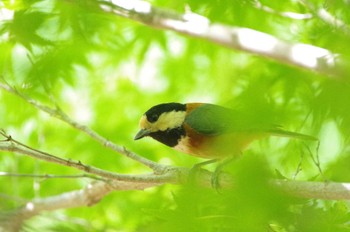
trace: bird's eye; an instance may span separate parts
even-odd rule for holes
[[[153,123],[153,122],[157,121],[159,116],[157,114],[153,114],[148,118],[149,122]]]

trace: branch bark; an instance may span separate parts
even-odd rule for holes
[[[148,2],[137,0],[124,1],[118,0],[112,0],[109,2],[102,2],[101,7],[104,11],[136,21],[140,22],[155,28],[164,29],[174,31],[191,37],[200,38],[225,47],[235,50],[239,50],[262,56],[267,57],[286,64],[318,72],[341,80],[349,70],[348,65],[350,61],[326,49],[308,44],[298,43],[289,43],[269,34],[247,28],[237,27],[216,23],[212,23],[209,19],[200,15],[190,12],[183,14],[166,9],[158,8],[153,6]]]
[[[100,169],[96,167],[86,165],[79,161],[75,161],[68,159],[66,159],[32,148],[17,141],[10,136],[5,134],[4,132],[0,132],[6,139],[0,142],[0,151],[6,151],[18,153],[26,155],[32,157],[36,159],[61,165],[74,168],[84,172],[108,179],[112,180],[116,180],[134,182],[146,181],[156,183],[166,181],[164,180],[170,181],[172,177],[165,174],[159,175],[152,173],[143,174],[139,175],[121,174],[107,171]],[[160,167],[164,168],[161,164]]]
[[[91,206],[97,203],[108,194],[113,191],[140,190],[167,183],[165,180],[163,183],[156,183],[146,180],[138,182],[112,180],[114,181],[99,181],[89,184],[85,188],[45,198],[38,199],[30,201],[21,207],[5,213],[0,214],[0,228],[3,231],[19,231],[23,222],[31,218],[44,212],[78,207]],[[291,196],[305,198],[313,198],[337,200],[350,200],[350,183],[334,183],[312,182],[304,182],[281,180],[271,180],[271,185]],[[200,170],[197,177],[201,184],[206,186],[210,185],[211,178],[211,173],[205,170]],[[223,174],[220,179],[221,184],[232,187],[232,178],[227,174]],[[179,172],[183,177],[188,175],[188,169],[178,169],[178,174]]]
[[[108,183],[99,181],[88,185],[82,189],[68,192],[54,196],[33,200],[28,202],[21,207],[5,213],[0,213],[0,231],[20,231],[23,222],[43,212],[52,211],[60,209],[77,208],[75,207],[91,206],[99,202],[101,199],[112,191],[116,191],[144,189],[158,184],[152,183],[138,183],[134,182],[112,181]]]

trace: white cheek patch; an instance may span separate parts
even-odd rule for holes
[[[173,147],[175,150],[189,154],[191,153],[191,150],[188,148],[192,146],[190,146],[189,137],[181,137],[181,138],[178,142],[178,144],[174,147]]]
[[[153,127],[157,130],[165,131],[165,130],[179,127],[182,125],[185,119],[186,113],[185,111],[170,111],[172,112],[164,113],[159,117],[158,121],[154,123]]]

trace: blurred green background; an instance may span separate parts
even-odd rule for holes
[[[208,102],[245,110],[252,116],[270,120],[288,130],[309,134],[318,137],[322,143],[318,152],[325,179],[333,181],[350,182],[350,148],[349,144],[350,126],[350,88],[347,74],[342,82],[332,77],[289,66],[279,62],[238,51],[233,51],[208,42],[153,28],[99,10],[100,1],[26,0],[0,1],[0,76],[17,89],[39,102],[52,106],[54,101],[74,120],[88,126],[110,140],[156,162],[188,167],[203,160],[182,154],[150,139],[134,142],[133,138],[138,129],[138,120],[149,107],[164,102]],[[276,177],[275,170],[288,179],[324,181],[312,160],[308,148],[316,155],[315,144],[281,138],[269,138],[254,143],[241,160],[232,164],[229,171],[237,178],[236,189],[219,194],[214,190],[183,186],[165,185],[140,191],[114,192],[92,207],[85,207],[46,213],[25,222],[24,231],[349,231],[349,202],[293,199],[270,189],[266,183],[267,179]],[[349,0],[311,0],[307,2],[291,0],[283,1],[164,1],[153,0],[152,5],[183,12],[186,6],[194,12],[209,18],[213,22],[249,28],[268,33],[291,43],[308,43],[349,57],[349,34],[346,29],[325,21],[316,14],[322,8],[349,27],[350,21]],[[105,148],[80,132],[36,109],[16,96],[0,90],[0,127],[16,139],[34,148],[110,171],[133,174],[150,171],[139,164]],[[24,202],[36,198],[42,198],[82,188],[92,181],[87,179],[39,179],[0,176],[0,210],[5,211],[21,206]],[[77,170],[36,160],[22,155],[2,152],[0,158],[0,172],[39,174],[78,174]],[[293,12],[309,17],[301,20],[280,15],[284,12]],[[261,5],[273,9],[274,13],[264,10]],[[294,177],[301,160],[301,171]]]

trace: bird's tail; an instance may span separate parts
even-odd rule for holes
[[[268,131],[271,135],[284,137],[288,137],[293,138],[305,140],[319,141],[319,139],[313,136],[308,135],[294,132],[287,131],[279,129],[272,129]]]

